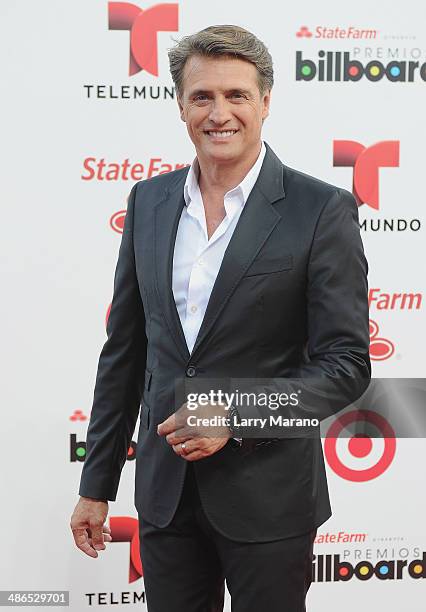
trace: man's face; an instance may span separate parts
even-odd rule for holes
[[[189,135],[196,148],[198,158],[211,163],[227,163],[237,161],[257,152],[260,145],[262,122],[269,114],[270,91],[261,95],[258,88],[257,71],[254,65],[244,60],[226,57],[209,58],[198,56],[193,56],[185,63],[182,98],[178,100],[181,117],[186,123]]]

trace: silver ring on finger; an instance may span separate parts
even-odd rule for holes
[[[183,452],[183,454],[187,454],[185,453],[187,452],[185,443],[181,443],[181,448]]]

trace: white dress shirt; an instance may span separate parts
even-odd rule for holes
[[[189,351],[191,353],[204,317],[211,292],[222,262],[225,251],[232,236],[243,208],[258,177],[266,151],[263,141],[261,150],[255,163],[240,184],[225,194],[224,199],[225,217],[208,240],[206,220],[203,202],[198,182],[199,168],[197,157],[193,162],[188,173],[184,187],[185,204],[179,222],[174,249],[172,287],[176,305]]]

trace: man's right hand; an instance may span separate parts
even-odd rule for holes
[[[105,550],[105,542],[112,542],[111,530],[105,523],[108,512],[108,501],[100,500],[81,496],[76,506],[72,515],[70,525],[74,538],[76,546],[86,554],[91,557],[98,558],[98,550]]]

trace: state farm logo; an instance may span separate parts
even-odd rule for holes
[[[83,159],[83,171],[80,177],[82,181],[88,182],[93,181],[109,182],[128,181],[136,181],[145,180],[155,176],[182,169],[190,165],[188,162],[172,162],[161,157],[151,157],[142,161],[132,161],[128,158],[112,161],[103,157],[90,156]]]
[[[316,26],[313,33],[308,27],[304,25],[296,32],[296,38],[335,39],[367,39],[369,40],[377,38],[378,32],[376,29],[362,29],[351,26],[345,28],[339,27]]]
[[[82,410],[78,409],[75,409],[72,414],[69,418],[69,420],[74,421],[85,421],[87,420],[87,416],[84,414]]]
[[[144,10],[134,4],[123,2],[108,2],[109,30],[128,30],[130,34],[129,69],[129,77],[143,70],[154,76],[158,76],[158,57],[157,36],[158,32],[176,32],[178,28],[178,4],[168,3],[158,4]]]
[[[353,193],[359,206],[366,204],[375,210],[379,210],[379,168],[388,167],[399,167],[399,141],[382,141],[367,147],[356,141],[348,140],[333,140],[333,167],[353,167]]]
[[[381,476],[391,464],[394,458],[396,450],[396,439],[394,430],[383,416],[371,410],[352,410],[337,418],[328,430],[324,442],[324,450],[327,461],[330,467],[337,475],[346,480],[354,482],[366,482]],[[367,427],[374,430],[374,437],[364,434],[353,433],[353,436],[347,433],[358,428],[364,429]]]
[[[296,37],[300,38],[307,37],[305,38],[310,38],[314,35],[312,33],[307,26],[301,26],[299,30],[296,34]]]
[[[383,361],[389,359],[394,354],[395,350],[395,346],[390,340],[379,335],[379,328],[378,324],[374,321],[370,319],[369,322],[370,346],[370,358],[375,361]]]
[[[406,311],[419,310],[422,308],[423,294],[420,292],[394,292],[392,293],[384,291],[379,287],[372,287],[369,289],[368,302],[370,309],[374,308],[380,311],[389,310],[395,310]]]

